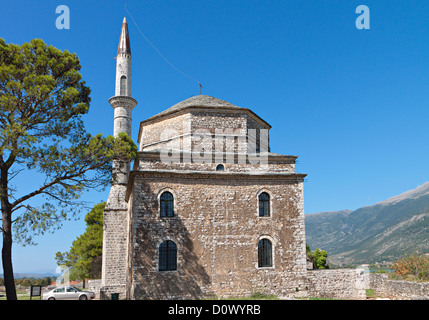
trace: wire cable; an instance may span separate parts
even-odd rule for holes
[[[188,78],[198,83],[198,85],[200,89],[200,95],[202,86],[200,82],[196,79],[185,73],[171,63],[162,53],[144,34],[127,8],[125,6],[125,11],[128,13],[139,32],[144,39],[160,56],[169,66],[179,73]]]

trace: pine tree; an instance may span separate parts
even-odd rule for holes
[[[136,156],[136,146],[126,134],[120,134],[118,138],[99,135],[93,136],[85,131],[82,116],[88,113],[90,100],[90,90],[85,84],[80,73],[80,62],[76,54],[60,50],[45,44],[41,39],[34,39],[21,45],[7,44],[0,38],[0,199],[2,215],[2,225],[0,229],[3,237],[2,259],[7,299],[16,300],[12,261],[12,232],[15,240],[25,244],[33,244],[33,237],[59,228],[63,222],[78,214],[83,205],[79,199],[85,190],[103,188],[111,183],[111,168],[113,159],[129,161]],[[40,177],[39,183],[31,185],[32,181],[26,182],[26,188],[31,187],[32,191],[24,192],[20,185],[11,186],[11,180],[18,175],[25,174],[29,170],[37,172]],[[42,198],[45,202],[38,207],[29,201],[36,197]]]
[[[74,241],[69,251],[64,253],[58,252],[56,254],[56,260],[58,265],[64,265],[70,268],[70,279],[73,280],[91,278],[93,269],[93,263],[94,259],[102,255],[103,227],[103,212],[105,205],[105,201],[94,206],[94,208],[85,216],[86,228],[85,232]]]

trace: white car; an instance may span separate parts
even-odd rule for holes
[[[72,286],[60,286],[62,287],[57,287],[54,289],[50,291],[43,293],[42,298],[42,300],[84,300],[93,299],[95,296],[94,292],[87,291],[83,291]]]

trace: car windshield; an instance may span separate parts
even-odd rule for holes
[[[79,291],[83,291],[75,287],[69,287],[75,290],[81,292]]]

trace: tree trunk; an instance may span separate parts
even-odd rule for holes
[[[2,208],[3,237],[2,259],[4,278],[4,285],[6,290],[6,294],[7,300],[17,300],[16,290],[15,286],[13,270],[12,261],[12,230],[11,213],[6,209]]]
[[[9,164],[9,159],[6,165],[3,161],[3,157],[1,155],[0,160],[0,198],[2,217],[2,232],[3,236],[2,259],[4,279],[4,284],[6,291],[7,300],[17,300],[16,290],[15,285],[12,262],[12,206],[9,201],[8,196],[8,170],[10,167],[10,163],[13,163],[13,159]]]

